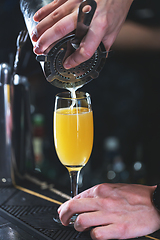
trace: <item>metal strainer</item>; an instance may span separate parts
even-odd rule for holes
[[[97,78],[105,63],[106,57],[106,51],[104,46],[102,42],[101,43],[93,55],[90,59],[82,63],[76,67],[68,70],[63,67],[63,63],[66,58],[78,48],[81,41],[87,32],[97,6],[95,0],[85,0],[80,4],[76,30],[75,33],[68,36],[59,41],[48,53],[47,55],[39,55],[35,58],[40,62],[44,62],[44,71],[47,81],[53,85],[60,88],[77,88],[85,84],[95,78]],[[84,10],[84,6],[89,6],[90,10],[86,12]]]

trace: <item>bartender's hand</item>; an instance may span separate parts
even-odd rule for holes
[[[68,201],[59,207],[58,212],[63,225],[68,225],[71,217],[77,213],[79,214],[74,225],[75,229],[78,231],[83,231],[91,227],[95,227],[91,231],[91,236],[93,240],[120,239],[133,238],[146,235],[152,233],[160,228],[160,215],[157,211],[152,204],[151,198],[155,188],[155,186],[149,186],[126,184],[102,184],[93,187],[81,193],[71,200]]]
[[[69,57],[65,60],[64,67],[68,69],[76,66],[92,57],[94,53],[102,40],[107,52],[109,50],[120,30],[122,25],[125,20],[130,7],[133,0],[96,0],[97,4],[97,8],[91,23],[90,28],[87,34],[81,43],[79,48]],[[81,0],[54,0],[54,1],[40,9],[34,16],[35,21],[39,22],[32,34],[32,40],[36,42],[34,50],[35,54],[40,54],[44,53],[47,48],[53,43],[54,43],[73,31],[76,27],[77,23],[77,17],[79,4],[81,3]]]

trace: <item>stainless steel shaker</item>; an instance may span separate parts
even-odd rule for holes
[[[11,100],[11,70],[9,65],[5,63],[1,63],[3,64],[0,64],[0,184],[10,185],[12,183],[11,176],[11,166],[12,146],[12,121]]]
[[[19,177],[23,177],[28,170],[26,166],[29,161],[30,167],[29,171],[34,170],[34,158],[32,140],[32,131],[30,111],[29,85],[27,77],[20,76],[17,74],[13,76],[11,73],[11,69],[9,65],[3,62],[0,66],[0,185],[4,186],[12,185]]]
[[[33,17],[37,10],[46,5],[50,3],[51,2],[53,1],[51,0],[20,0],[20,6],[25,22],[27,28],[30,36],[31,36],[32,31],[37,24],[33,19]],[[33,44],[34,46],[34,42],[32,42]]]
[[[35,166],[32,139],[32,126],[31,122],[30,101],[30,86],[28,80],[25,76],[21,76],[17,74],[15,74],[13,80],[13,87],[12,108],[13,127],[12,134],[12,146],[13,156],[12,160],[14,169],[15,177],[18,176],[24,177],[25,174],[29,171],[34,171]],[[28,168],[29,165],[29,170]]]

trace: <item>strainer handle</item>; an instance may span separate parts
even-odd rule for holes
[[[84,36],[86,35],[89,29],[90,24],[91,22],[96,9],[97,5],[96,1],[92,0],[85,0],[80,4],[79,9],[79,10],[77,22],[77,27],[75,33],[75,37],[72,41],[71,44],[75,45],[74,46],[74,48],[78,48],[79,45]],[[84,11],[84,7],[87,6],[91,7],[89,8],[91,9],[87,12]]]

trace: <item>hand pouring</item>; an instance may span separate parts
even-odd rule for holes
[[[38,55],[36,58],[41,64],[43,70],[46,78],[48,82],[57,87],[67,89],[72,88],[76,89],[90,81],[95,78],[97,78],[105,63],[106,55],[106,51],[104,46],[102,42],[101,43],[93,55],[90,59],[74,68],[66,70],[63,66],[64,59],[68,56],[78,48],[81,41],[87,33],[95,11],[97,3],[93,0],[84,0],[79,7],[79,11],[77,21],[77,27],[75,33],[69,34],[71,35],[65,37],[55,44],[51,49],[46,55]],[[20,2],[21,6],[21,10],[23,14],[30,37],[32,31],[36,24],[33,20],[33,16],[38,9],[43,6],[50,2],[50,0],[46,1],[28,0],[21,0]],[[88,11],[84,11],[85,6],[89,6]]]

